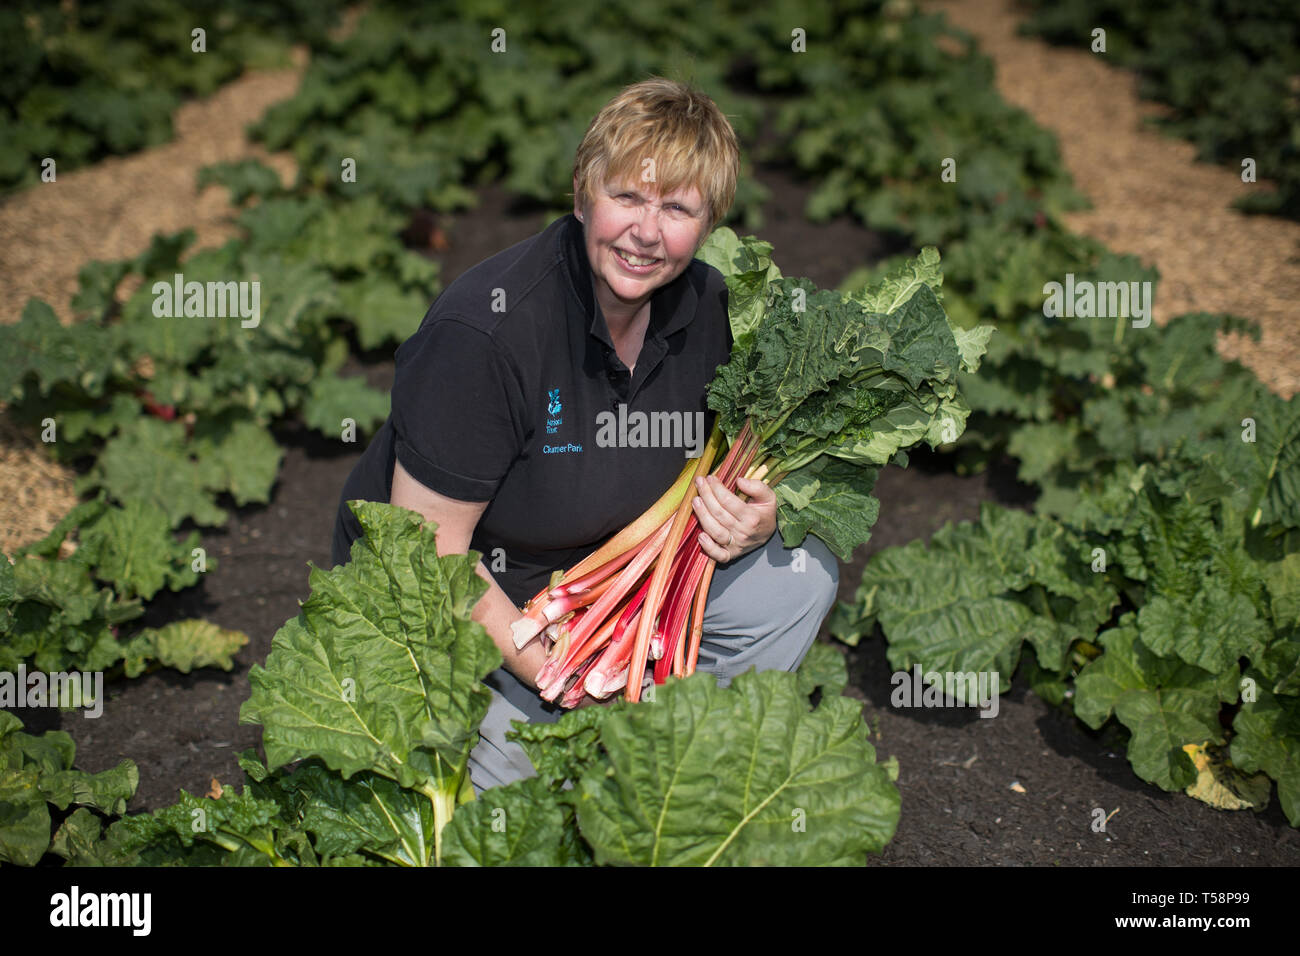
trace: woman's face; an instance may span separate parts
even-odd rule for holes
[[[640,307],[655,290],[673,281],[688,267],[705,236],[708,212],[699,189],[693,186],[661,197],[652,183],[633,182],[623,185],[608,183],[595,190],[593,205],[584,208],[575,194],[575,215],[584,221],[586,250],[595,279],[598,296],[607,293],[629,310]]]

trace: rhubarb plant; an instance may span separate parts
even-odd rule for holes
[[[1256,441],[1186,442],[1172,459],[1160,464],[1121,463],[1101,484],[1082,493],[1079,505],[1065,521],[985,504],[979,522],[944,526],[931,540],[883,550],[867,564],[854,601],[837,607],[829,620],[832,633],[851,644],[882,628],[892,668],[945,672],[998,671],[1004,693],[1017,666],[1032,688],[1053,704],[1064,705],[1093,730],[1115,721],[1127,736],[1127,755],[1137,775],[1167,790],[1185,789],[1199,798],[1197,748],[1229,761],[1221,782],[1231,788],[1235,773],[1265,774],[1277,784],[1280,805],[1294,827],[1300,824],[1300,495],[1293,452],[1300,437],[1300,397],[1288,401],[1261,398]]]
[[[217,562],[196,551],[198,532],[178,542],[172,534],[166,517],[135,500],[124,507],[110,503],[104,494],[75,506],[44,538],[17,550],[12,561],[0,555],[0,670],[16,671],[21,664],[42,672],[107,671],[110,677],[135,677],[147,670],[166,666],[187,673],[198,667],[234,668],[233,655],[248,642],[247,635],[198,619],[176,621],[159,628],[138,628],[130,623],[144,614],[143,603],[165,587],[178,591],[197,582],[202,567],[212,569]]]
[[[501,664],[501,655],[480,625],[470,620],[470,612],[488,586],[475,572],[477,555],[437,555],[432,533],[416,513],[382,504],[361,502],[351,505],[365,533],[355,546],[351,562],[330,571],[311,568],[312,592],[299,615],[276,633],[266,667],[254,666],[249,676],[253,694],[240,710],[241,723],[261,723],[268,768],[274,770],[296,760],[315,757],[346,780],[363,771],[397,784],[407,800],[424,801],[430,814],[412,863],[425,864],[441,860],[441,831],[458,805],[474,796],[466,768],[478,726],[491,702],[491,692],[480,680]]]
[[[21,732],[22,722],[11,714],[0,710],[0,863],[34,866],[49,852],[67,859],[77,856],[100,836],[99,814],[120,815],[138,786],[138,768],[129,760],[122,760],[117,767],[95,774],[73,769],[76,747],[70,735],[60,730],[47,731],[39,737]]]

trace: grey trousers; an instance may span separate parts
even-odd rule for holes
[[[838,561],[822,541],[809,534],[798,549],[784,549],[778,532],[764,546],[728,564],[717,566],[710,586],[697,669],[716,675],[719,684],[726,687],[735,676],[749,669],[794,671],[801,663],[836,598],[839,575]],[[555,721],[565,712],[547,702],[502,668],[489,675],[485,682],[492,688],[493,702],[480,728],[480,742],[470,754],[469,769],[475,792],[535,775],[531,762],[519,744],[504,739],[513,721]]]

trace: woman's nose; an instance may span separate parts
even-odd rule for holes
[[[660,209],[646,202],[642,208],[641,214],[637,222],[634,232],[636,238],[647,246],[655,244],[659,238],[659,221]]]

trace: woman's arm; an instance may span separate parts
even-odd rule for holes
[[[468,502],[450,498],[433,491],[415,479],[396,460],[390,495],[391,504],[414,510],[436,524],[436,545],[438,554],[466,554],[475,528],[489,502]],[[503,655],[505,668],[530,687],[536,689],[535,676],[547,659],[541,641],[534,641],[521,651],[515,649],[509,625],[523,616],[480,561],[475,571],[489,584],[489,589],[472,610],[472,619],[482,625]]]

